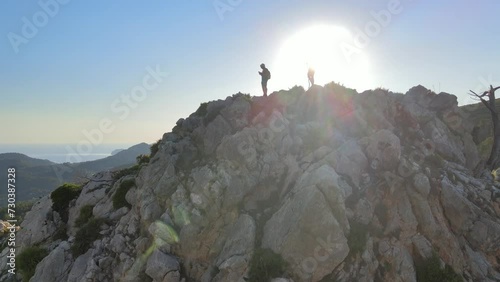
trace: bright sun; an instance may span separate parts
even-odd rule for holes
[[[373,84],[369,68],[369,64],[367,56],[361,51],[347,58],[342,50],[342,44],[352,44],[353,40],[350,32],[344,28],[326,25],[318,25],[300,31],[284,42],[274,63],[270,68],[272,75],[272,88],[281,89],[287,89],[295,85],[307,86],[307,71],[310,66],[316,70],[315,79],[315,84],[322,85],[334,81],[356,89],[360,91],[373,88]]]

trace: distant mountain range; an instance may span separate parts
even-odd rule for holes
[[[8,153],[0,154],[0,183],[7,184],[7,169],[12,167],[16,169],[16,201],[19,202],[41,197],[47,194],[65,182],[83,182],[87,178],[96,172],[108,170],[114,170],[130,166],[136,163],[136,156],[143,154],[149,154],[151,146],[145,143],[141,143],[124,150],[115,150],[111,156],[97,160],[78,163],[68,163],[60,164],[45,160],[32,158],[23,154],[15,153]],[[7,189],[0,189],[0,207],[7,206]]]

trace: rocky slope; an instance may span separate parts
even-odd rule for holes
[[[51,251],[39,264],[31,281],[244,281],[253,273],[249,263],[257,249],[270,249],[286,261],[287,267],[274,281],[416,281],[420,267],[433,258],[449,273],[455,272],[466,281],[500,281],[500,192],[498,184],[487,174],[481,179],[473,176],[481,167],[478,151],[471,135],[472,125],[457,105],[456,96],[444,93],[436,94],[420,86],[412,88],[405,95],[392,93],[381,89],[359,93],[334,84],[316,86],[306,92],[301,88],[277,92],[266,98],[237,94],[226,99],[204,104],[188,118],[179,120],[173,132],[165,134],[159,144],[159,150],[138,173],[120,177],[110,172],[97,173],[83,188],[78,198],[69,203],[66,224],[59,213],[54,211],[49,196],[40,200],[26,217],[16,239],[22,250],[35,244]],[[80,233],[91,225],[74,223],[89,204],[93,218],[101,220],[93,227],[90,246],[79,252],[74,251],[81,243]],[[126,203],[122,208],[112,202],[125,193]]]

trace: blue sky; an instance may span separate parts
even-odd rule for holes
[[[261,62],[266,62],[274,76],[280,66],[273,65],[285,41],[302,29],[320,24],[341,27],[355,35],[374,19],[372,12],[385,11],[392,0],[360,0],[352,1],[292,0],[146,1],[123,1],[73,0],[63,5],[55,0],[25,1],[8,0],[0,2],[0,89],[2,100],[0,104],[1,143],[76,143],[90,138],[82,132],[95,132],[104,118],[114,129],[101,134],[100,143],[126,143],[153,142],[172,129],[177,120],[195,111],[201,102],[224,98],[239,91],[261,96],[258,67]],[[483,81],[500,82],[500,58],[498,33],[500,2],[492,0],[468,1],[447,1],[400,0],[401,12],[393,15],[388,25],[382,27],[362,50],[370,62],[370,83],[357,83],[355,77],[348,81],[338,81],[359,90],[380,86],[405,93],[410,87],[421,84],[438,92],[443,91],[457,95],[461,104],[471,103],[466,94],[469,89],[481,89]],[[112,104],[141,84],[149,68],[158,68],[169,74],[122,118],[119,112],[112,110]],[[33,37],[18,46],[18,54],[14,50],[9,34],[23,35],[24,17],[34,25],[34,16],[43,11],[41,3],[57,3],[58,10],[40,27]],[[305,85],[308,81],[284,81],[277,87],[272,78],[268,85],[271,91],[300,84]],[[228,9],[218,13],[215,3],[222,5]],[[325,34],[325,38],[337,35]]]

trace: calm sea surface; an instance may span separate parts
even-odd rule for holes
[[[33,158],[41,159],[45,159],[56,163],[89,161],[103,158],[111,155],[112,151],[119,149],[126,149],[132,146],[134,144],[106,144],[80,148],[75,144],[0,144],[0,153],[21,153]]]

